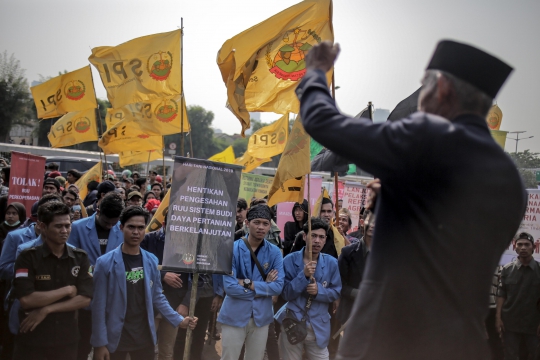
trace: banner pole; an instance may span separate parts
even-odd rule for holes
[[[148,178],[149,170],[149,165],[150,161],[151,153],[152,152],[148,151],[149,155],[148,156],[147,167],[146,171],[146,175]]]
[[[185,104],[183,86],[183,35],[184,37],[183,28],[183,18],[181,18],[181,36],[180,53],[181,51],[180,57],[181,65],[180,63],[181,89],[181,142],[180,144],[181,156],[184,156],[184,129],[183,125],[184,119],[184,112]]]
[[[335,202],[336,216],[338,216],[339,209],[338,200],[338,172],[334,172],[335,192]],[[333,69],[332,74],[332,84],[331,86],[332,96],[335,101],[336,96],[335,95],[335,69]]]
[[[94,97],[96,98],[96,102],[98,115],[98,119],[100,131],[100,135],[102,138],[103,134],[103,129],[101,115],[99,109],[99,103],[97,103],[97,96],[95,90],[94,81],[92,72],[90,67],[90,72],[92,81],[92,85],[94,89]],[[104,161],[105,159],[105,164],[104,169],[102,165],[102,174],[100,174],[100,183],[101,181],[103,176],[103,172],[104,170],[106,174],[108,170],[108,166],[105,151],[103,151]],[[98,144],[99,149],[100,148],[101,151],[101,149]]]
[[[198,285],[199,273],[195,272],[193,275],[192,286],[192,290],[190,299],[189,314],[188,316],[192,318],[194,317],[194,315],[196,304],[196,298]],[[183,358],[185,360],[190,360],[190,354],[192,339],[192,331],[188,326],[186,334],[185,346]]]
[[[194,158],[193,148],[192,141],[192,133],[193,129],[191,127],[190,130],[189,134],[190,146],[190,157],[193,158]]]
[[[166,176],[165,159],[165,143],[164,136],[162,136],[162,153],[163,171],[163,189],[165,189],[167,184]]]
[[[309,254],[309,260],[311,263],[312,259],[312,254],[311,223],[311,208],[310,197],[311,199],[310,192],[311,194],[310,187],[311,189],[310,180],[310,173],[307,174],[308,190],[308,229],[307,240],[306,242],[308,246],[307,247]]]

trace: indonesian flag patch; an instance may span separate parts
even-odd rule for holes
[[[24,277],[28,277],[28,269],[18,269],[15,274],[15,278]]]

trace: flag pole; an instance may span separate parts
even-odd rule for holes
[[[97,96],[95,90],[94,81],[92,72],[90,67],[90,71],[94,92],[94,96],[96,100],[97,109],[98,115],[98,119],[100,131],[100,135],[102,138],[103,134],[103,129],[101,115],[99,109],[99,103],[97,103]],[[105,150],[103,153],[105,164],[104,169],[105,167],[105,173],[107,173],[108,167]],[[100,181],[103,176],[103,172],[104,170],[102,165],[102,174],[100,174]],[[101,149],[98,143],[98,147]]]
[[[307,174],[308,194],[308,229],[307,240],[306,242],[308,246],[307,247],[309,254],[309,260],[311,263],[312,259],[312,249],[311,228],[311,213],[310,192],[311,194],[310,187],[311,187],[310,182],[310,173]]]
[[[162,152],[163,170],[163,189],[165,189],[167,184],[166,176],[165,161],[165,143],[164,136],[162,136]]]
[[[148,151],[148,159],[147,164],[146,175],[148,178],[149,170],[149,165],[150,161],[151,153],[152,152]]]
[[[190,130],[189,134],[190,146],[190,157],[193,158],[194,158],[193,148],[192,143],[192,133],[193,129],[191,127]]]
[[[337,218],[339,212],[339,208],[338,199],[339,201],[338,192],[338,187],[339,189],[338,182],[338,172],[334,172],[334,176],[335,188],[334,193],[335,191],[335,201],[336,216]],[[335,101],[335,71],[333,68],[332,77],[332,84],[331,86],[332,96]]]
[[[180,144],[181,156],[184,156],[184,129],[183,125],[184,119],[184,112],[185,104],[183,86],[183,35],[184,37],[183,28],[183,18],[181,18],[181,30],[180,59],[181,63],[180,64],[180,70],[181,84],[180,82],[181,90],[181,139]]]
[[[194,271],[192,282],[192,290],[190,300],[189,312],[188,316],[193,319],[196,305],[196,298],[198,285],[199,273]],[[186,334],[185,346],[183,358],[185,360],[190,360],[190,354],[192,339],[192,330],[188,326]],[[211,336],[212,334],[208,335]]]

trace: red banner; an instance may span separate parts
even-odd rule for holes
[[[10,175],[8,204],[15,202],[22,203],[26,209],[27,217],[31,217],[31,206],[42,197],[45,163],[46,159],[43,157],[24,153],[12,152],[11,157],[11,168]]]

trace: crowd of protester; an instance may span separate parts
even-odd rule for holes
[[[263,359],[265,352],[269,360],[333,359],[336,354],[341,334],[347,327],[352,307],[360,288],[375,229],[375,208],[381,183],[374,181],[368,185],[371,190],[358,224],[353,224],[350,210],[340,207],[337,213],[333,201],[323,197],[319,213],[308,216],[308,200],[294,204],[290,221],[281,229],[277,226],[275,209],[268,207],[266,199],[238,199],[231,275],[200,274],[193,318],[189,317],[192,282],[192,274],[157,270],[162,261],[167,228],[165,221],[159,230],[145,234],[145,229],[171,184],[153,170],[145,177],[125,169],[119,177],[112,171],[105,173],[101,182],[87,183],[88,196],[79,199],[80,190],[75,184],[83,175],[76,170],[69,170],[65,179],[59,174],[57,164],[51,163],[46,170],[42,198],[32,206],[29,219],[24,205],[17,202],[8,203],[9,183],[9,165],[1,170],[3,182],[0,188],[0,238],[1,244],[0,271],[2,298],[0,359],[88,359],[92,353],[94,359],[148,359],[183,359],[187,327],[193,329],[190,359],[202,359],[205,341],[221,340],[222,360]],[[528,233],[520,233],[512,240],[518,257],[512,262],[496,269],[491,292],[489,313],[485,328],[493,359],[537,359],[540,333],[540,265],[532,256],[535,246],[535,239]],[[336,230],[346,245],[337,247]]]

